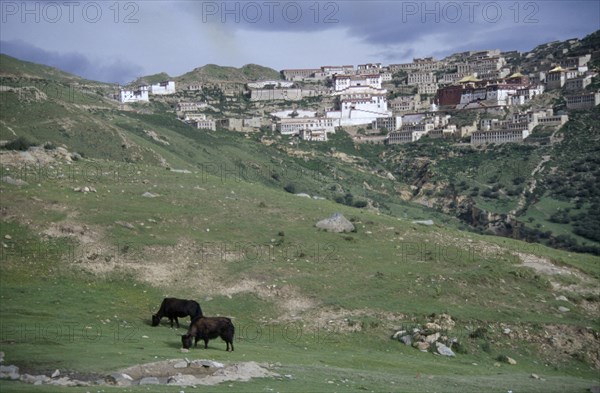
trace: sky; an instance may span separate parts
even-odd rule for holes
[[[255,1],[113,1],[12,1],[0,0],[0,52],[20,59],[53,66],[89,79],[124,84],[141,76],[164,72],[174,77],[206,64],[240,67],[251,62],[280,70],[290,68],[318,68],[324,65],[353,65],[377,62],[388,64],[410,62],[415,57],[434,57],[438,59],[460,51],[492,49],[527,51],[542,43],[573,38],[582,38],[600,28],[600,0],[477,1],[473,0],[441,1],[409,1],[401,0],[379,1],[314,1],[259,0]]]

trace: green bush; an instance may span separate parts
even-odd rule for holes
[[[13,150],[24,151],[28,150],[28,148],[32,146],[36,146],[36,143],[31,141],[25,137],[21,136],[14,140],[7,143],[3,148],[7,150]]]

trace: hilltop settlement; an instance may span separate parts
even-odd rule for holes
[[[341,127],[351,135],[356,143],[382,143],[388,145],[415,142],[422,138],[444,138],[475,146],[497,143],[537,143],[543,140],[535,135],[551,136],[567,121],[569,111],[589,109],[600,104],[600,84],[598,78],[599,51],[582,50],[581,40],[572,40],[544,44],[527,53],[486,50],[457,53],[440,60],[431,57],[414,59],[409,63],[383,65],[378,63],[318,67],[313,69],[287,69],[279,71],[279,79],[233,80],[168,80],[156,83],[142,83],[121,88],[115,96],[123,106],[154,100],[168,102],[181,120],[200,130],[227,129],[233,131],[250,132],[269,129],[296,140],[325,141]]]

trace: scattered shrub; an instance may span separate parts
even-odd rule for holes
[[[4,144],[4,149],[9,150],[13,150],[24,151],[28,150],[29,147],[34,146],[37,144],[33,142],[28,139],[28,138],[21,136],[14,140],[9,142],[5,145]]]

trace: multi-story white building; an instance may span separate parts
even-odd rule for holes
[[[340,66],[322,66],[321,68],[321,72],[325,75],[329,77],[340,74],[345,74],[349,75],[354,74],[354,66],[352,65],[344,65]]]
[[[429,71],[435,71],[439,69],[443,64],[439,61],[438,61],[431,57],[426,58],[413,58],[413,63],[390,64],[389,69],[394,72],[401,70],[410,71],[408,70]]]
[[[299,131],[299,136],[302,140],[309,141],[327,141],[328,139],[327,135],[328,131],[325,129],[303,129]]]
[[[437,83],[434,83],[430,84],[419,84],[417,87],[417,92],[418,94],[429,95],[434,95],[436,94],[439,87]]]
[[[287,69],[281,71],[282,74],[287,81],[301,81],[308,78],[312,77],[316,73],[320,72],[320,69]]]
[[[589,85],[592,83],[592,79],[593,75],[589,74],[584,76],[570,79],[567,79],[564,86],[566,91],[576,91],[583,90]]]
[[[379,72],[382,68],[382,67],[381,63],[368,63],[366,64],[361,64],[357,66],[357,72],[362,73],[362,71],[366,71]]]
[[[326,116],[336,120],[336,125],[356,125],[369,124],[374,120],[380,117],[388,117],[392,115],[387,106],[387,91],[383,89],[379,89],[367,86],[352,86],[340,91],[333,92],[337,97],[338,110],[327,111]]]
[[[390,101],[389,105],[394,113],[407,113],[416,112],[420,105],[421,100],[418,94],[414,96],[404,96],[398,97]]]
[[[418,141],[422,136],[427,133],[423,131],[414,131],[410,130],[406,131],[401,130],[397,132],[393,132],[389,133],[387,138],[385,142],[386,145],[394,144],[409,143]]]
[[[202,120],[196,120],[194,124],[196,128],[201,129],[207,129],[213,131],[217,130],[216,129],[216,122],[213,120],[209,119],[206,119]]]
[[[392,81],[393,77],[392,73],[388,72],[384,72],[380,74],[382,79],[382,82],[387,82]]]
[[[165,95],[174,94],[176,91],[175,86],[175,82],[173,81],[166,81],[156,84],[150,85],[150,94],[157,95]]]
[[[435,84],[437,81],[434,73],[430,72],[416,72],[408,74],[407,84],[410,85],[431,84]]]
[[[566,96],[566,105],[568,110],[574,110],[591,109],[600,104],[600,92],[590,92],[576,95]]]
[[[587,65],[591,58],[591,54],[585,54],[587,55],[573,57],[569,57],[560,61],[559,65],[564,68],[575,68],[582,72],[587,71]]]
[[[251,82],[247,83],[247,87],[250,89],[262,89],[268,86],[268,87],[273,88],[291,88],[294,84],[294,83],[290,81],[272,80],[265,80],[263,81],[259,81]]]
[[[176,110],[179,112],[191,112],[202,109],[207,107],[209,105],[205,102],[178,102]]]
[[[333,76],[334,90],[337,92],[342,91],[351,87],[364,86],[371,87],[377,89],[381,89],[382,79],[381,74],[348,75],[337,74]]]
[[[372,122],[372,127],[375,129],[380,129],[385,128],[390,131],[395,131],[399,130],[402,126],[402,116],[392,116],[390,117],[386,117],[378,118]]]
[[[481,131],[476,131],[471,134],[471,145],[480,145],[494,143],[520,143],[524,141],[529,135],[529,131],[525,129],[526,130],[503,130]]]
[[[324,132],[335,133],[334,119],[319,117],[314,117],[312,118],[296,118],[286,119],[288,118],[280,119],[276,124],[276,129],[283,135],[299,135],[302,130],[326,130]]]
[[[130,90],[120,89],[119,101],[122,103],[141,102],[149,102],[149,91],[147,86],[140,86],[138,90]]]

